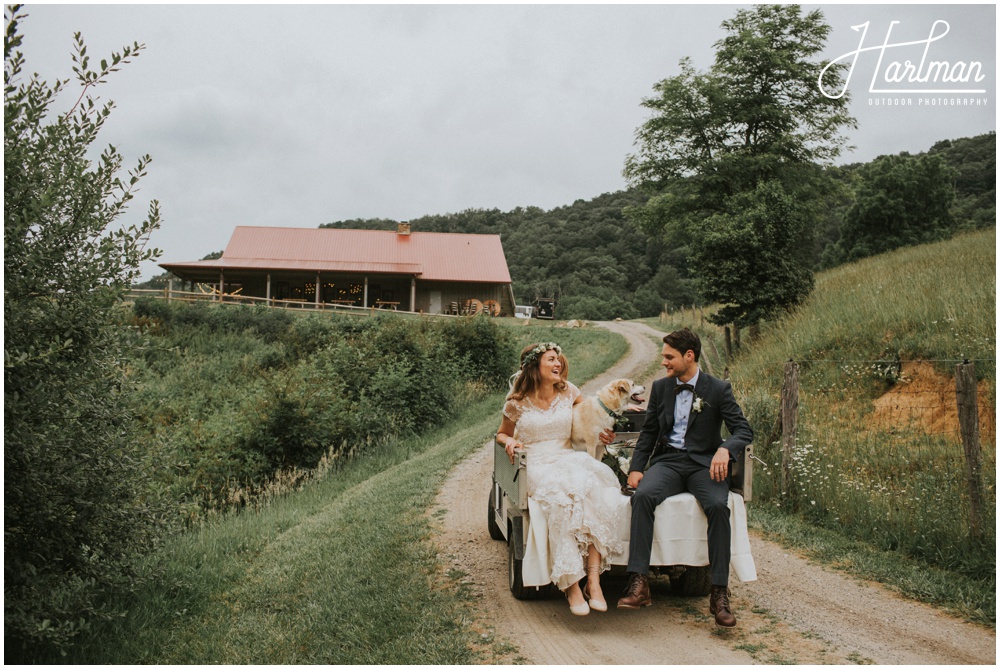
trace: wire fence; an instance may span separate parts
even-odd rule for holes
[[[973,572],[995,569],[996,467],[995,428],[996,417],[995,360],[967,361],[962,359],[909,362],[894,360],[811,360],[786,363],[785,382],[775,427],[780,438],[755,447],[765,466],[756,470],[754,487],[757,496],[886,548],[902,550],[936,564]]]

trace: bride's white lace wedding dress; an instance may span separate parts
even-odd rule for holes
[[[503,414],[515,423],[515,438],[525,446],[527,457],[528,504],[530,524],[522,570],[523,583],[527,586],[542,586],[552,582],[563,591],[583,577],[588,544],[595,544],[602,557],[602,572],[610,567],[610,560],[623,552],[619,525],[625,516],[621,509],[629,504],[628,498],[621,494],[617,477],[609,468],[586,453],[572,450],[570,442],[573,403],[580,391],[570,383],[567,390],[555,397],[547,409],[539,408],[529,399],[506,401]]]

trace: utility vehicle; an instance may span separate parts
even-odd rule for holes
[[[489,496],[487,529],[492,539],[506,541],[508,580],[510,591],[516,599],[535,599],[547,597],[557,592],[554,585],[538,587],[524,585],[522,579],[522,565],[530,520],[527,499],[527,453],[517,448],[513,465],[504,448],[495,438],[493,480]],[[671,527],[671,516],[676,516],[678,511],[703,514],[694,497],[688,492],[666,499],[658,508],[654,528],[653,573],[669,576],[671,587],[676,594],[683,596],[700,596],[709,594],[711,586],[707,552],[706,524],[702,527]],[[733,510],[735,521],[742,524],[739,535],[737,526],[733,528],[734,536],[746,537],[744,502],[750,501],[752,489],[752,445],[748,445],[740,459],[732,465],[730,474],[731,500],[738,508]],[[608,450],[625,451],[629,456],[646,416],[645,411],[626,411],[623,416],[628,422],[618,431]],[[741,580],[754,580],[756,576],[747,544],[745,554],[734,550],[735,568]],[[611,561],[614,567],[624,568],[628,558],[623,555]],[[657,538],[670,535],[670,540],[661,543],[666,549],[657,549]],[[628,540],[628,526],[622,528],[624,539]],[[686,556],[682,562],[673,563],[678,555]]]

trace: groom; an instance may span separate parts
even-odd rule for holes
[[[655,508],[668,497],[687,491],[694,495],[707,517],[711,579],[710,612],[721,627],[734,627],[737,623],[730,606],[728,585],[731,538],[730,516],[728,505],[730,464],[740,456],[753,437],[753,432],[735,399],[729,383],[710,376],[699,369],[701,342],[696,334],[685,328],[664,336],[662,354],[667,378],[653,382],[645,421],[637,441],[630,467],[628,485],[636,489],[632,499],[632,516],[628,568],[629,580],[625,595],[617,603],[618,608],[635,609],[652,604],[648,580]],[[723,441],[720,430],[724,423],[731,435]]]

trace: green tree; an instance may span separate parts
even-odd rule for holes
[[[101,587],[128,580],[128,561],[148,541],[153,512],[139,498],[143,482],[132,436],[126,366],[132,333],[122,322],[121,297],[137,273],[138,264],[157,255],[144,247],[159,218],[157,203],[151,203],[148,217],[138,225],[114,227],[113,222],[124,212],[150,159],[144,156],[123,181],[119,176],[123,157],[110,145],[92,163],[90,151],[114,104],[97,105],[92,90],[143,48],[136,43],[92,69],[82,37],[75,35],[74,71],[82,90],[68,111],[57,114],[52,105],[69,80],[51,86],[35,77],[24,79],[19,23],[25,16],[16,5],[5,11],[5,80],[4,205],[5,221],[4,294],[5,636],[7,661],[40,647],[64,647],[96,616],[103,615],[96,603]]]
[[[932,146],[929,153],[942,155],[948,164],[957,171],[954,181],[955,189],[955,201],[951,211],[957,229],[978,229],[995,226],[996,222],[996,132],[991,132],[977,137],[941,141]]]
[[[784,309],[797,304],[809,293],[813,285],[813,275],[801,258],[810,250],[799,242],[807,225],[800,210],[777,182],[762,182],[754,192],[738,194],[728,200],[729,211],[715,214],[704,221],[702,232],[694,240],[690,262],[698,271],[703,296],[724,305],[711,319],[718,324],[732,323],[738,327],[746,327],[774,317]]]
[[[709,218],[713,229],[726,222],[736,224],[732,200],[755,192],[762,183],[778,184],[800,213],[775,217],[772,223],[814,219],[829,184],[818,164],[831,161],[846,147],[840,129],[857,124],[847,111],[847,95],[834,100],[820,93],[816,84],[825,64],[816,60],[830,31],[818,9],[805,15],[797,5],[764,5],[738,11],[734,18],[722,24],[728,35],[716,43],[716,60],[708,72],[697,72],[686,58],[680,62],[680,73],[654,85],[657,95],[642,102],[653,114],[636,132],[637,152],[626,159],[624,174],[631,183],[654,193],[645,205],[629,209],[629,216],[650,234],[664,234],[673,245],[694,248]],[[809,252],[792,254],[793,261],[780,264],[790,273],[784,279],[801,291],[812,284],[798,279],[812,265],[812,228],[804,225],[793,238]],[[754,295],[741,291],[740,296],[713,291],[724,303],[735,304],[740,314],[774,313],[770,298],[756,304]],[[778,267],[765,268],[754,257],[735,258],[724,256],[715,261],[745,266],[748,280]],[[841,86],[844,69],[833,66],[824,74],[824,85],[830,90]],[[785,293],[786,307],[798,302],[804,295]],[[724,245],[729,254],[751,255],[738,248]],[[703,287],[711,284],[711,276],[700,275]]]
[[[955,197],[955,172],[939,154],[915,156],[904,155],[883,156],[860,168],[855,202],[847,213],[836,248],[839,259],[849,261],[889,251],[900,247],[935,241],[949,237],[953,231],[953,221],[950,209]]]

